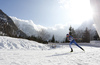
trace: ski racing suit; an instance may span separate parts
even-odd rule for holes
[[[72,50],[71,44],[72,46],[73,42],[74,44],[80,48],[81,48],[75,41],[72,36],[69,36],[70,45],[69,43],[69,45]]]

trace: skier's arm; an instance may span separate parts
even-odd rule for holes
[[[68,42],[69,41],[69,37],[67,37]]]
[[[72,41],[73,39],[73,37],[71,35],[69,38],[69,41]]]

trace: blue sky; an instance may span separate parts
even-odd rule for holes
[[[47,27],[53,26],[57,24],[69,25],[73,25],[75,26],[79,25],[84,21],[89,19],[91,15],[91,13],[89,13],[90,9],[89,8],[89,0],[0,0],[0,9],[2,9],[8,16],[12,16],[16,17],[20,19],[28,20],[32,20],[35,24],[40,25]],[[84,14],[81,14],[82,13]],[[90,14],[87,14],[88,13]]]

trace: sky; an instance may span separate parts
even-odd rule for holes
[[[81,23],[87,20],[90,20],[92,17],[92,11],[90,5],[90,0],[0,0],[0,9],[1,9],[9,16],[17,17],[17,18],[25,20],[31,20],[37,25],[41,25],[45,27],[52,27],[58,25],[70,26],[71,25],[76,28],[81,25]]]

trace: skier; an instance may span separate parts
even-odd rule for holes
[[[85,51],[83,48],[78,45],[70,34],[67,34],[67,38],[70,42],[69,47],[70,45],[71,51],[72,53],[73,51],[73,50],[71,46],[73,42],[76,46],[77,46],[84,51]]]

